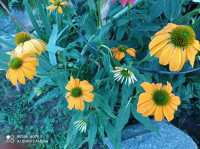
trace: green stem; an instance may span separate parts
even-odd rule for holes
[[[147,61],[150,57],[151,59],[151,56],[147,56],[149,57],[146,57],[142,60],[135,64],[138,65],[144,62],[145,61]]]
[[[57,24],[58,26],[58,32],[60,32],[62,27],[60,15],[58,11],[56,13]]]
[[[96,14],[95,8],[91,1],[92,0],[89,0],[90,3],[93,9],[97,22],[97,27],[98,25],[98,19],[97,12]]]
[[[99,21],[99,26],[102,27],[102,22],[101,15],[101,11],[100,0],[98,0],[97,4],[98,8]]]
[[[120,17],[128,11],[129,11],[129,8],[127,7],[126,7],[112,17],[112,20],[114,20]],[[134,6],[135,6],[145,0],[138,0],[133,4],[135,5],[131,5],[130,8],[131,10]],[[112,21],[110,20],[106,23],[110,23]]]
[[[104,48],[108,50],[111,55],[112,55],[112,53],[109,47],[105,45],[100,45],[99,50],[102,48]]]
[[[200,20],[199,20],[196,22],[195,23],[193,27],[193,29],[196,29],[197,26],[200,22]]]
[[[128,2],[129,14],[131,14],[131,6],[129,2]]]
[[[42,56],[37,55],[50,65],[54,68],[57,69],[55,66],[50,63],[47,59]]]
[[[36,75],[43,76],[48,76],[56,74],[62,72],[73,70],[80,70],[78,69],[67,69],[59,71],[58,71],[46,74],[38,74]]]
[[[200,12],[200,9],[196,9],[188,13],[179,19],[175,24],[177,24],[181,22],[187,17],[191,15],[192,15],[196,14]]]

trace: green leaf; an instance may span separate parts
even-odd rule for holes
[[[59,87],[61,91],[63,96],[65,96],[65,95],[67,91],[65,87],[67,85],[68,81],[69,73],[67,72],[62,72],[58,74],[57,77],[57,81],[58,87]]]
[[[53,89],[52,91],[48,92],[48,94],[39,99],[30,109],[30,110],[35,107],[42,104],[42,103],[47,102],[47,101],[52,99],[59,95],[59,91],[58,88]]]
[[[38,35],[42,40],[44,40],[44,36],[41,30],[40,29],[38,24],[37,23],[35,18],[33,14],[29,3],[28,0],[23,0],[23,5],[24,3],[27,12],[32,23],[32,24]]]
[[[136,102],[133,104],[131,104],[131,111],[134,117],[141,123],[149,130],[157,133],[157,135],[161,136],[157,128],[151,124],[150,119],[149,121],[149,117],[143,117],[142,114],[138,113],[137,110],[137,103]]]
[[[158,0],[154,3],[153,4],[150,8],[150,14],[149,14],[152,20],[153,20],[159,16],[163,13],[163,9],[165,6],[164,0]]]
[[[181,9],[181,1],[179,0],[165,0],[165,4],[164,11],[165,16],[172,22],[173,20],[177,18],[180,13]]]
[[[91,115],[90,120],[90,126],[88,132],[89,145],[89,149],[92,149],[95,141],[97,131],[97,127],[96,116],[97,118],[96,114],[92,114],[94,115]]]
[[[106,99],[101,96],[102,95],[96,94],[95,95],[93,102],[91,103],[94,107],[98,108],[96,107],[98,106],[106,112],[104,113],[107,113],[110,117],[115,118],[116,117],[112,112],[112,111],[109,106],[107,102],[106,103]]]
[[[7,51],[3,50],[0,50],[0,71],[2,69],[6,70],[9,69],[8,62],[9,64],[10,56],[5,53]]]
[[[111,139],[112,140],[116,139],[118,135],[119,136],[120,135],[121,137],[121,132],[125,125],[126,123],[127,125],[130,115],[130,101],[132,100],[130,100],[125,104],[123,104],[125,105],[121,107],[118,114],[116,118],[116,124],[114,130],[114,132]]]
[[[15,47],[17,46],[12,43],[1,38],[0,39],[0,43],[4,44],[9,47],[14,48],[12,49],[17,48]]]
[[[0,29],[0,34],[5,36],[12,40],[13,41],[14,41],[14,37],[8,33]]]
[[[37,5],[37,8],[38,6],[40,16],[43,24],[44,24],[44,28],[46,29],[48,35],[50,36],[52,31],[51,28],[50,24],[48,20],[47,15],[46,15],[42,6],[42,4],[40,0],[38,0],[36,1]]]
[[[55,53],[56,53],[58,49],[56,45],[56,42],[58,30],[58,27],[55,23],[53,26],[53,30],[51,35],[49,41],[47,48],[47,50],[49,53],[49,58],[52,65],[56,65],[57,63],[57,61]]]

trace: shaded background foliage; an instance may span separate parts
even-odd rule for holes
[[[50,4],[47,0],[43,0],[41,5],[39,0],[34,1],[24,1],[25,8],[33,8],[26,11],[30,15],[34,12],[30,19],[36,34],[34,36],[43,40],[48,44],[48,52],[44,56],[50,60],[50,64],[43,59],[39,57],[40,65],[37,70],[41,77],[28,82],[25,86],[20,86],[20,91],[16,91],[9,81],[5,80],[5,72],[1,70],[0,103],[1,113],[0,117],[1,135],[1,139],[5,138],[6,134],[41,134],[49,140],[50,144],[31,144],[35,148],[50,148],[53,146],[60,148],[67,147],[76,148],[88,146],[84,143],[89,141],[88,145],[91,149],[94,144],[98,144],[101,148],[105,147],[100,140],[104,140],[104,136],[109,136],[113,144],[119,147],[120,138],[114,138],[119,135],[124,125],[134,124],[140,122],[144,124],[147,128],[158,133],[156,129],[149,123],[148,118],[144,118],[136,112],[136,107],[138,95],[142,91],[140,85],[143,81],[152,82],[157,82],[165,84],[168,80],[172,84],[174,93],[181,98],[182,103],[172,122],[174,125],[187,132],[199,146],[200,118],[200,91],[199,72],[183,75],[165,75],[133,70],[138,80],[136,84],[130,86],[120,85],[113,80],[113,75],[111,71],[114,65],[120,66],[102,45],[105,45],[111,48],[120,45],[124,45],[135,48],[137,52],[136,60],[127,55],[124,61],[128,65],[131,60],[135,66],[144,58],[149,56],[148,45],[154,33],[163,28],[167,23],[171,22],[175,23],[184,15],[200,7],[198,3],[193,3],[189,0],[146,0],[140,3],[130,11],[115,20],[111,20],[113,16],[123,8],[119,3],[112,3],[108,18],[110,21],[104,26],[100,28],[101,23],[98,18],[98,14],[97,1],[85,1],[81,0],[73,1],[73,9],[65,7],[61,24],[56,18],[56,13],[49,15],[45,8]],[[84,134],[77,131],[74,127],[74,121],[78,120],[88,114],[88,111],[81,112],[67,109],[67,103],[65,99],[65,86],[70,75],[83,80],[88,78],[95,89],[95,97],[92,105],[96,110],[93,111],[89,119],[88,132]],[[191,14],[178,24],[188,25],[194,29],[198,40],[200,39],[199,31],[200,27],[199,23],[200,21],[199,15]],[[153,57],[144,62],[139,64],[139,66],[156,70],[168,71],[168,66],[160,66],[157,58]],[[103,52],[103,56],[94,51],[91,47],[87,46],[77,32],[78,27],[88,42],[97,49]],[[1,69],[7,69],[7,65],[8,57],[5,57],[3,44],[0,56]],[[43,92],[38,98],[33,88],[39,87],[43,88]],[[2,37],[9,38],[9,34],[1,32],[0,42],[4,41]],[[187,70],[192,69],[188,61],[184,66],[183,70]],[[12,12],[12,3],[23,4],[19,1],[11,1],[9,7]],[[6,43],[7,47],[15,48],[12,42]],[[17,27],[12,34],[19,32],[23,28]],[[199,61],[197,57],[194,67],[199,67]],[[5,12],[1,8],[1,14],[5,15]],[[66,69],[74,69],[71,71],[62,71]],[[68,62],[67,56],[71,58]],[[86,104],[87,109],[90,104]],[[9,40],[13,41],[12,36]]]

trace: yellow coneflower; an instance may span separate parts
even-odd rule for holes
[[[115,72],[114,76],[115,80],[120,81],[121,81],[121,84],[124,80],[125,82],[125,86],[128,82],[128,87],[130,84],[134,84],[135,80],[136,82],[137,80],[135,76],[132,72],[130,68],[126,67],[115,67],[116,70],[112,71],[114,74]]]
[[[6,75],[7,79],[8,79],[13,83],[11,84],[16,85],[18,80],[20,83],[25,85],[25,77],[31,80],[33,79],[33,75],[37,75],[35,66],[39,66],[39,63],[37,61],[38,59],[30,56],[33,56],[30,54],[24,54],[18,57],[14,57],[10,59],[9,64],[8,64],[10,68],[7,73]]]
[[[193,67],[195,61],[195,57],[197,53],[200,49],[200,45],[198,40],[196,40],[196,36],[194,30],[188,26],[182,25],[177,25],[170,23],[168,25],[164,27],[165,28],[158,32],[153,36],[152,40],[149,45],[150,53],[151,56],[155,54],[156,55],[154,56],[159,58],[159,63],[163,65],[165,65],[169,64],[169,67],[170,71],[180,71],[182,68],[185,62],[189,59],[190,63]]]
[[[132,56],[133,57],[135,57],[135,54],[136,52],[134,48],[129,48],[126,46],[120,45],[119,47],[115,48],[111,48],[111,50],[113,53],[114,58],[118,61],[122,61],[120,60],[123,59],[125,56],[125,52]]]
[[[51,11],[55,9],[57,9],[60,14],[63,14],[62,7],[60,6],[65,5],[69,6],[69,3],[64,1],[63,3],[62,0],[54,0],[56,1],[52,0],[48,0],[53,3],[53,4],[46,8],[50,10],[50,13],[48,14],[51,14]]]
[[[84,110],[84,104],[83,100],[87,102],[92,102],[94,97],[94,94],[90,93],[91,92],[95,89],[94,88],[88,81],[84,80],[85,81],[81,81],[78,79],[74,79],[71,75],[70,80],[66,86],[66,89],[71,91],[66,93],[66,98],[68,98],[67,101],[69,105],[68,106],[69,109],[72,109],[74,106],[75,104],[75,108],[76,110],[80,109],[81,111]]]
[[[170,83],[168,81],[167,85],[163,85],[160,83],[156,84],[152,83],[152,84],[145,82],[141,84],[141,85],[145,91],[145,92],[140,94],[137,106],[137,111],[143,115],[144,116],[154,115],[154,117],[156,121],[161,121],[165,116],[168,121],[171,121],[174,117],[175,110],[177,110],[178,105],[182,104],[181,103],[180,98],[171,93],[173,88],[172,87]]]
[[[19,56],[23,54],[23,53],[32,54],[33,56],[40,55],[47,50],[45,43],[41,40],[37,39],[31,39],[31,36],[28,34],[24,32],[22,32],[18,33],[15,37],[15,43],[17,46],[15,50],[11,52],[7,52],[7,54],[11,55],[12,57],[12,55]]]

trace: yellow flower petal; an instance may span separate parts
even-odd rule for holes
[[[173,52],[169,63],[169,67],[170,71],[177,71],[179,68],[181,64],[181,49],[180,48],[176,48],[175,46],[174,52]]]
[[[72,75],[70,78],[70,82],[69,82],[72,87],[72,88],[76,87],[76,84],[74,79]]]
[[[52,0],[48,0],[53,3],[56,1]]]
[[[135,51],[136,53],[135,49],[131,48],[130,48],[126,50],[127,53],[133,57],[135,57]]]
[[[94,99],[86,96],[81,96],[81,99],[87,102],[92,102],[93,100]]]
[[[138,106],[137,107],[137,112],[139,113],[143,113],[149,110],[150,106],[151,108],[154,103],[152,100],[148,102],[145,102],[145,103]]]
[[[168,44],[162,49],[165,49],[162,53],[159,60],[159,63],[163,65],[167,65],[169,63],[172,53],[174,49],[174,46],[172,44]]]
[[[67,2],[63,2],[59,5],[65,5],[69,6],[70,4]]]
[[[81,100],[82,99],[78,98],[76,99],[75,108],[76,110],[80,109],[80,108],[81,102],[80,104]]]
[[[157,106],[157,108],[155,112],[155,117],[154,117],[156,121],[162,121],[163,117],[163,111],[161,106]]]
[[[63,14],[63,12],[61,6],[57,6],[59,7],[57,8],[59,13],[62,14]]]
[[[17,71],[18,75],[17,76],[18,80],[21,84],[25,85],[25,80],[23,72],[22,73],[21,69],[18,69]]]
[[[170,34],[169,33],[166,33],[153,37],[152,41],[149,43],[149,49],[151,49],[157,45],[161,42],[166,40],[170,38]]]
[[[66,94],[66,98],[71,95],[71,92],[67,92]]]
[[[175,104],[180,105],[181,103],[180,98],[177,96],[173,96],[175,97],[171,97],[170,102],[174,103]]]
[[[165,40],[159,43],[151,49],[150,50],[150,55],[152,56],[157,52],[162,49],[162,48],[168,44],[169,40]]]
[[[83,96],[88,96],[86,97],[94,98],[94,94],[85,92],[83,92]]]
[[[188,60],[189,58],[190,63],[192,66],[193,67],[195,61],[195,57],[198,52],[196,49],[191,46],[186,49]]]
[[[176,71],[180,71],[184,65],[184,64],[186,61],[187,54],[186,50],[182,51],[184,50],[181,50],[181,64],[178,70]]]
[[[146,93],[141,93],[139,96],[139,98],[137,106],[141,106],[140,105],[145,103],[148,102],[152,101],[152,96],[150,94]]]
[[[170,107],[170,105],[163,107],[163,111],[165,116],[168,121],[172,121],[170,120],[174,119],[174,109],[173,111]]]
[[[157,106],[154,104],[153,105],[150,109],[143,113],[141,114],[146,117],[147,116],[152,115],[155,110]]]
[[[198,40],[195,40],[193,44],[193,48],[194,47],[198,50],[200,51],[200,45]]]
[[[150,94],[152,94],[154,91],[154,87],[152,86],[153,85],[147,82],[142,83],[140,86],[142,86],[145,91],[146,92]]]

